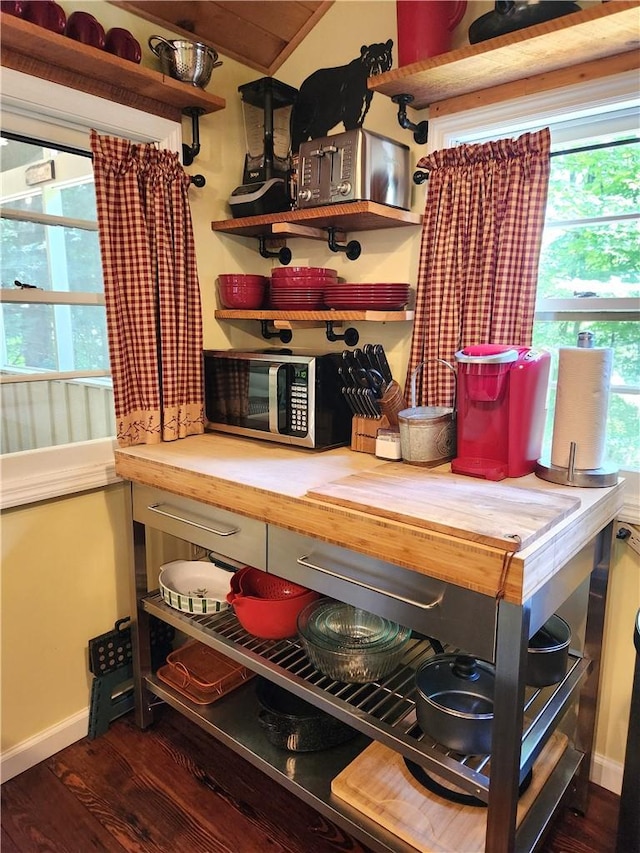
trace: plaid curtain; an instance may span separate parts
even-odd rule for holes
[[[491,343],[530,346],[532,337],[539,254],[545,214],[550,166],[550,132],[548,128],[517,138],[439,150],[419,160],[418,166],[430,172],[419,263],[414,329],[404,393],[409,394],[411,373],[423,362],[427,362],[418,375],[416,405],[452,405],[455,381],[451,371],[437,363],[436,358],[452,362],[456,351],[468,345]]]
[[[202,319],[191,217],[187,194],[190,182],[175,153],[147,144],[135,144],[125,139],[101,136],[92,130],[91,139],[113,384],[118,443],[122,446],[173,440],[204,431],[202,376]]]

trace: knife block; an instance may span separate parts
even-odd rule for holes
[[[352,421],[351,448],[354,451],[375,454],[377,433],[379,429],[384,429],[390,426],[389,419],[384,415],[378,418],[369,418],[361,416],[353,416]]]

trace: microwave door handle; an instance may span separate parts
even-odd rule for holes
[[[269,418],[269,431],[275,434],[279,434],[278,399],[278,373],[283,365],[271,364],[269,370],[269,408],[268,412]]]

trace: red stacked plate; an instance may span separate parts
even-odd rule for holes
[[[325,304],[330,308],[346,310],[399,310],[405,307],[409,299],[410,285],[403,283],[336,283],[325,286]]]
[[[337,283],[337,271],[325,268],[303,267],[283,267],[272,270],[269,299],[269,307],[281,310],[316,310],[324,306],[324,293],[326,287]]]

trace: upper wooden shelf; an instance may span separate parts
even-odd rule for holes
[[[589,78],[589,65],[593,65],[593,77],[598,76],[596,64],[607,64],[599,74],[609,74],[638,67],[638,48],[640,41],[640,3],[613,0],[559,18],[398,68],[369,79],[367,84],[371,90],[390,96],[406,93],[414,96],[411,108],[421,109],[456,98],[462,102],[462,96],[479,93],[478,105],[497,100],[486,95],[488,89],[502,89],[500,99],[527,94],[530,90],[509,84],[533,78],[537,82],[532,91]],[[471,98],[455,107],[462,110],[473,106]],[[438,110],[431,110],[432,116],[438,114]]]
[[[176,80],[153,70],[82,43],[6,13],[1,13],[0,59],[3,66],[85,92],[174,121],[179,121],[184,110],[196,107],[208,114],[225,108],[225,100],[197,87]]]
[[[247,236],[299,237],[312,235],[304,230],[304,226],[319,229],[334,227],[343,232],[350,232],[393,228],[421,224],[420,214],[368,201],[357,201],[314,208],[216,221],[211,222],[211,230]]]

